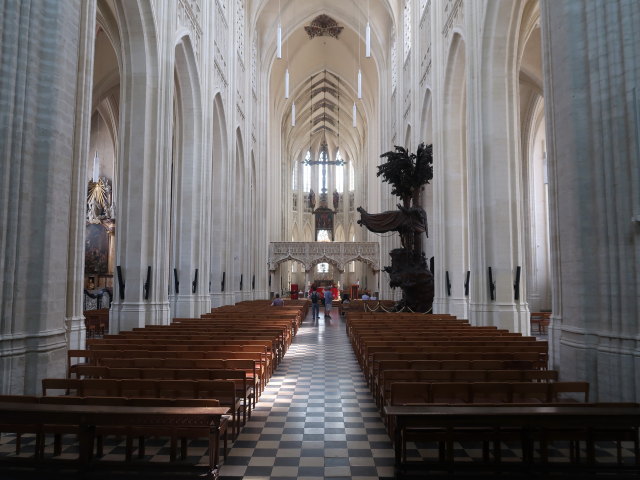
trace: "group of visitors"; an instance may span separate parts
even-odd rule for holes
[[[331,312],[333,299],[338,297],[338,289],[334,286],[321,287],[317,288],[313,286],[309,294],[312,306],[312,319],[315,320],[319,319],[319,314],[320,304],[324,303],[324,309],[325,319],[331,319]]]

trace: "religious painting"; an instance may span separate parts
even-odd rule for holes
[[[333,216],[334,212],[329,209],[317,209],[315,213],[316,225],[316,230],[329,230],[333,231]]]
[[[108,234],[105,228],[100,224],[87,224],[85,244],[85,273],[90,274],[98,273],[103,274],[108,273],[108,265],[109,245]]]

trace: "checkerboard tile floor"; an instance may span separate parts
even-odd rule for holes
[[[394,478],[394,450],[344,331],[344,322],[336,312],[332,319],[325,319],[321,312],[319,321],[312,321],[310,313],[260,399],[254,412],[230,450],[220,470],[220,480],[280,480],[296,478],[303,480],[337,479],[370,480],[385,480]],[[165,439],[147,439],[145,459],[133,461],[168,462],[169,446]],[[407,453],[409,460],[437,459],[437,444],[410,444]],[[190,441],[186,463],[203,465],[207,463],[207,441]],[[456,460],[473,462],[482,458],[481,444],[456,444]],[[124,460],[124,439],[106,438],[104,460]],[[614,461],[617,447],[612,443],[598,445],[598,461]],[[557,444],[548,452],[552,461],[567,462],[569,455],[568,445]],[[0,438],[0,455],[15,455],[15,436],[5,435]],[[76,458],[78,453],[72,436],[64,438],[63,458]],[[520,453],[516,446],[503,445],[502,459],[519,461]],[[34,437],[24,436],[21,456],[32,456],[34,449]],[[626,444],[622,451],[625,462],[633,462],[632,444]]]
[[[221,480],[244,480],[297,478],[311,480],[329,478],[336,479],[375,480],[394,477],[394,452],[372,397],[365,382],[345,333],[344,323],[335,312],[331,319],[325,319],[321,312],[319,321],[313,321],[309,316],[297,334],[296,338],[263,394],[251,419],[244,428],[221,469]]]

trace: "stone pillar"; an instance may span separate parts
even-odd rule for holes
[[[433,198],[433,217],[429,226],[434,246],[434,290],[433,313],[450,313],[460,318],[468,318],[468,303],[463,290],[463,277],[469,266],[469,241],[467,175],[467,96],[460,93],[467,89],[467,52],[466,37],[450,34],[440,37],[440,33],[444,30],[449,14],[444,11],[452,6],[452,2],[434,2],[432,7],[434,12],[432,30],[435,39],[432,50],[432,64],[442,68],[435,68],[432,76],[433,86],[433,122],[440,127],[434,130]],[[445,285],[448,271],[451,286],[450,293]],[[462,2],[461,8],[473,2]]]
[[[74,170],[78,165],[76,142],[83,143],[74,134],[79,92],[78,72],[86,71],[85,59],[78,60],[84,49],[83,27],[88,11],[95,8],[94,2],[44,0],[4,1],[0,2],[2,39],[0,48],[0,220],[0,393],[35,394],[39,392],[41,377],[65,376],[67,342],[65,320],[69,314],[76,315],[77,311],[68,308],[68,287],[69,271],[69,251],[77,249],[78,219],[70,216],[77,214],[77,208],[69,208],[78,198],[72,194],[74,183],[85,176]]]
[[[541,22],[547,120],[552,275],[553,279],[553,313],[550,331],[552,351],[552,368],[560,368],[562,378],[589,381],[591,386],[590,401],[640,401],[640,384],[637,380],[640,352],[638,345],[638,320],[640,316],[640,222],[640,121],[638,110],[640,77],[640,3],[632,0],[576,2],[541,0]]]
[[[466,2],[465,16],[469,39],[466,50],[468,79],[481,79],[467,82],[467,142],[471,147],[467,151],[469,259],[470,282],[469,291],[469,321],[475,325],[493,325],[515,332],[529,333],[529,317],[524,278],[521,271],[519,300],[515,300],[514,289],[517,266],[524,267],[524,240],[520,232],[523,226],[523,202],[518,101],[518,79],[515,73],[505,74],[517,55],[515,32],[510,26],[518,4],[514,2],[495,2],[489,8],[479,2]],[[463,297],[466,269],[456,272],[451,282]],[[495,288],[492,300],[489,285],[489,267]]]
[[[115,7],[118,23],[127,26],[122,35],[122,57],[120,126],[118,155],[120,168],[117,173],[119,197],[118,224],[116,230],[116,265],[122,267],[125,299],[121,299],[117,279],[114,286],[114,301],[111,308],[110,329],[112,333],[152,324],[167,324],[170,320],[168,296],[169,266],[169,227],[174,83],[175,23],[169,20],[176,18],[176,2],[147,3],[143,2],[120,2]],[[151,270],[148,294],[145,299],[148,266]],[[188,291],[191,282],[186,281],[182,283]],[[155,22],[154,17],[163,20]]]
[[[85,349],[86,330],[84,324],[83,305],[85,240],[86,226],[86,212],[87,180],[86,169],[89,146],[93,81],[96,11],[96,1],[81,2],[81,25],[78,55],[78,69],[73,151],[73,179],[71,185],[71,205],[69,231],[70,239],[67,278],[68,291],[67,289],[66,326],[68,333],[68,346],[72,349]],[[109,260],[113,260],[113,234],[109,232]],[[107,303],[107,295],[103,300]]]

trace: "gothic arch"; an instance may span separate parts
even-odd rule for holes
[[[473,262],[470,266],[472,272],[486,272],[491,265],[495,282],[495,293],[492,299],[490,290],[480,278],[472,278],[470,300],[475,309],[470,314],[471,323],[505,325],[514,331],[529,332],[529,318],[526,300],[526,272],[522,272],[519,287],[519,300],[514,299],[513,286],[517,268],[525,264],[524,241],[522,230],[523,213],[520,120],[518,116],[518,75],[517,68],[519,27],[523,2],[499,0],[487,4],[482,30],[492,34],[482,36],[476,70],[479,82],[473,91],[474,107],[472,114],[476,120],[470,138],[483,146],[470,152],[473,180],[470,186],[470,198],[474,206],[470,218],[472,237],[470,242]]]
[[[424,142],[426,145],[433,144],[433,127],[432,92],[429,87],[425,93],[422,106],[420,130],[421,134],[419,141]],[[433,183],[425,184],[421,197],[421,204],[427,215],[427,226],[431,223],[434,217],[433,194]],[[434,255],[433,236],[433,232],[429,231],[429,236],[423,239],[423,250],[427,258],[429,258]]]
[[[225,254],[228,235],[227,228],[227,215],[226,202],[228,187],[228,183],[226,175],[228,160],[227,123],[222,95],[219,93],[214,96],[212,118],[212,156],[209,182],[212,202],[207,220],[211,231],[210,260],[212,304],[216,306],[222,305],[221,292],[223,273],[225,277],[225,291],[229,291],[229,281],[226,277],[227,267]]]
[[[349,263],[353,261],[353,262],[357,262],[362,263],[369,266],[374,272],[377,268],[377,264],[372,260],[359,255],[348,259],[344,262],[344,268],[346,269]]]
[[[355,229],[353,224],[351,224],[349,228],[349,235],[347,239],[347,241],[355,241]]]
[[[172,184],[171,249],[170,268],[175,269],[185,284],[189,284],[188,280],[194,277],[196,267],[200,272],[202,259],[201,248],[202,220],[193,213],[200,211],[203,198],[202,191],[203,165],[201,161],[202,155],[202,102],[197,63],[189,35],[179,39],[175,47],[174,129],[173,134]],[[187,317],[202,314],[193,297],[191,288],[182,288],[179,297],[173,289],[172,316]]]
[[[238,127],[235,132],[235,170],[233,198],[233,203],[235,210],[233,217],[233,234],[230,247],[232,254],[232,269],[233,275],[232,292],[236,292],[236,301],[242,301],[241,285],[244,292],[245,280],[244,275],[246,267],[247,255],[247,232],[245,218],[246,220],[249,208],[246,201],[246,194],[245,190],[247,177],[247,173],[245,163],[244,144],[240,128]]]
[[[541,46],[540,15],[538,2],[530,1],[523,6],[519,24],[517,69],[519,100],[520,147],[522,163],[522,226],[524,249],[524,279],[526,287],[526,301],[531,311],[551,310],[552,300],[550,265],[549,224],[549,211],[546,172],[546,135],[544,117],[544,101],[542,83],[543,78]]]
[[[251,288],[254,289],[253,280],[258,262],[257,261],[257,257],[260,247],[258,243],[258,230],[262,221],[263,220],[254,217],[254,219],[250,222],[249,229],[249,251],[247,257],[248,264],[247,267],[247,274],[251,275],[252,281]],[[248,204],[250,208],[250,212],[258,212],[257,191],[257,179],[256,174],[255,155],[253,150],[251,150],[249,167],[250,171],[249,194]]]
[[[159,61],[164,57],[159,51],[160,43],[152,4],[144,1],[117,0],[112,3],[119,32],[121,67],[119,148],[117,158],[128,160],[119,162],[117,174],[119,195],[118,226],[116,233],[116,263],[126,268],[127,285],[125,300],[120,299],[118,284],[115,284],[110,329],[117,331],[148,324],[167,324],[170,319],[168,296],[169,261],[167,253],[170,248],[170,205],[168,201],[170,185],[170,121],[157,112],[171,111],[172,88],[163,88],[163,76]],[[148,265],[154,265],[149,279],[152,286],[146,295],[143,286],[146,282]]]
[[[461,318],[467,318],[467,303],[462,286],[462,278],[468,269],[469,261],[469,248],[467,162],[467,87],[466,46],[461,34],[454,31],[447,58],[445,77],[442,144],[434,155],[435,159],[434,170],[441,172],[434,185],[437,190],[435,210],[438,216],[433,219],[433,232],[437,246],[435,268],[435,282],[434,311],[451,313]],[[451,295],[447,295],[444,284],[445,272],[449,272],[452,286]]]
[[[304,228],[304,237],[303,241],[308,242],[313,241],[315,240],[312,229],[309,223],[310,222],[306,222]]]
[[[333,266],[339,271],[344,271],[345,266],[340,264],[334,259],[326,256],[322,256],[322,257],[315,259],[311,262],[309,264],[306,269],[311,270],[316,266],[321,263],[328,263]]]

